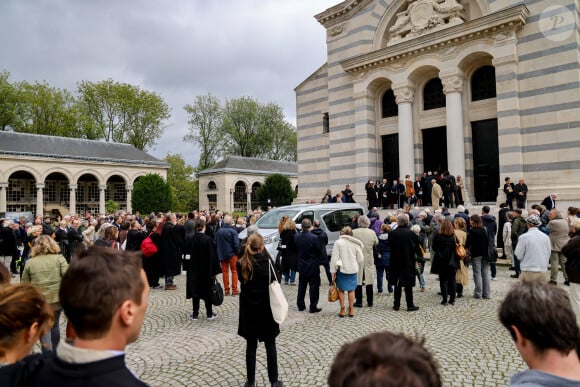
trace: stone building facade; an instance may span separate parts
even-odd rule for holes
[[[211,167],[198,173],[199,183],[199,209],[217,209],[227,212],[246,212],[262,206],[266,203],[258,203],[256,192],[264,183],[267,177],[273,174],[280,174],[289,178],[293,188],[297,189],[297,163],[249,158],[234,156],[230,156]]]
[[[327,62],[296,87],[298,143],[299,201],[320,197],[327,188],[337,191],[350,183],[359,201],[364,201],[364,183],[370,179],[420,175],[425,171],[446,171],[464,177],[469,198],[473,201],[497,202],[506,200],[502,190],[505,176],[516,182],[523,176],[529,188],[528,200],[538,201],[551,192],[557,192],[562,202],[577,202],[580,198],[580,78],[579,2],[572,0],[528,0],[521,2],[506,0],[347,0],[315,16],[327,31]]]
[[[166,179],[169,165],[130,145],[77,139],[0,131],[0,212],[31,212],[38,215],[59,214],[63,215],[73,213],[84,215],[85,210],[94,214],[106,212],[105,201],[112,200],[118,203],[120,209],[132,213],[131,202],[133,185],[140,177],[151,173],[155,173]]]

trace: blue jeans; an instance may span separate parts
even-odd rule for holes
[[[44,354],[55,351],[60,341],[60,331],[59,322],[62,309],[61,305],[58,303],[54,303],[56,304],[51,304],[54,314],[54,323],[51,329],[45,334],[40,338],[41,344],[41,349]]]
[[[480,256],[478,257],[472,257],[472,263],[473,275],[475,287],[474,292],[474,298],[491,298],[490,273],[490,264]]]
[[[391,282],[390,275],[389,266],[382,265],[378,264],[380,265],[376,265],[377,279],[377,288],[379,293],[383,293],[383,277],[386,277],[387,282],[388,286],[388,291],[389,293],[393,293],[394,288]]]
[[[284,282],[287,283],[289,282],[293,284],[295,283],[296,273],[296,271],[292,270],[291,270],[288,272],[283,273],[284,278]]]

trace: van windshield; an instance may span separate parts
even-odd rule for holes
[[[275,209],[270,211],[269,211],[261,217],[256,223],[256,224],[259,229],[277,229],[279,221],[282,217],[287,216],[293,219],[298,212],[298,210],[280,209]]]

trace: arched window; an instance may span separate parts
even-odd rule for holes
[[[438,78],[432,78],[425,86],[423,92],[424,106],[424,110],[429,110],[434,109],[441,108],[446,106],[446,100],[445,95],[443,91],[443,86],[441,80]]]
[[[251,197],[251,203],[252,209],[256,208],[259,204],[258,201],[257,192],[260,187],[261,189],[261,185],[259,182],[255,182],[252,186]]]
[[[398,107],[394,93],[392,89],[388,89],[383,95],[381,100],[382,112],[382,118],[394,117],[398,116]]]
[[[207,189],[210,190],[217,190],[217,186],[215,182],[214,181],[210,181],[208,184]]]
[[[247,212],[247,203],[246,186],[244,182],[239,181],[235,184],[233,201],[234,199],[234,211],[238,211]]]
[[[482,67],[475,71],[471,79],[471,89],[472,101],[478,101],[488,99],[495,98],[497,94],[496,91],[496,86],[495,69],[492,65],[487,65]]]

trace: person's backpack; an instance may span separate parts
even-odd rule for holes
[[[143,253],[144,257],[150,257],[154,255],[158,252],[158,248],[149,235],[149,236],[144,239],[141,244],[140,248]]]

